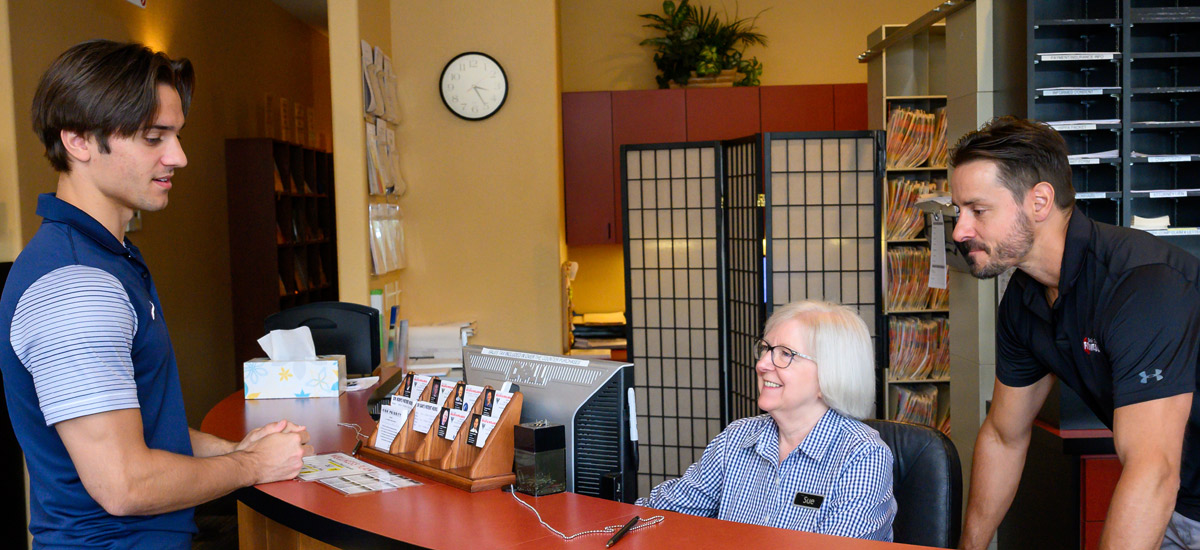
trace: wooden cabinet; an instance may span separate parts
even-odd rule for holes
[[[613,149],[611,93],[607,92],[564,93],[562,98],[564,173],[564,192],[567,242],[571,244],[597,244],[614,242],[614,223],[620,207],[613,182],[615,177]]]
[[[337,274],[332,155],[265,138],[226,140],[227,197],[228,201],[235,358],[238,363],[263,355],[256,340],[263,335],[265,317],[280,310],[311,302],[337,300]]]
[[[854,84],[643,90],[607,92],[572,92],[562,94],[566,236],[568,245],[617,244],[622,243],[621,226],[622,207],[619,152],[621,145],[733,139],[763,132],[852,130],[867,130],[866,83]]]
[[[1122,470],[1121,462],[1114,456],[1085,456],[1080,459],[1081,463],[1082,547],[1086,550],[1098,549],[1101,535],[1111,499]]]

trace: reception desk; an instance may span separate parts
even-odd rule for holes
[[[539,524],[533,513],[514,500],[514,495],[498,490],[470,493],[401,471],[424,485],[385,492],[348,497],[319,484],[294,480],[261,485],[239,491],[239,538],[242,549],[287,547],[326,548],[545,549],[563,548],[602,549],[609,535],[587,535],[566,542]],[[613,548],[626,550],[676,548],[728,548],[744,546],[821,549],[875,550],[923,547],[866,541],[735,523],[662,511],[570,493],[535,498],[517,492],[515,496],[534,506],[548,524],[569,535],[610,525],[622,525],[634,516],[665,515],[663,523],[629,533]],[[282,417],[307,427],[316,453],[351,452],[357,438],[353,429],[338,426],[339,422],[358,424],[368,436],[375,424],[365,410],[370,391],[348,392],[337,398],[244,400],[240,392],[225,398],[206,415],[201,430],[231,440],[240,440],[247,431]]]

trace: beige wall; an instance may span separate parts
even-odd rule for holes
[[[197,427],[204,413],[239,385],[232,346],[229,241],[225,184],[224,139],[259,136],[262,99],[270,92],[318,108],[319,126],[329,133],[329,101],[314,101],[314,97],[329,96],[328,77],[313,74],[329,65],[312,57],[329,51],[324,36],[299,21],[268,0],[152,0],[146,9],[118,1],[41,0],[8,3],[16,118],[17,167],[20,174],[19,205],[22,244],[30,239],[41,221],[34,213],[37,194],[54,190],[57,178],[43,157],[43,148],[29,129],[28,111],[39,76],[57,55],[75,43],[92,38],[142,41],[175,57],[190,57],[197,72],[197,87],[183,137],[189,165],[177,173],[169,207],[161,212],[144,214],[143,229],[129,237],[142,250],[154,275],[170,325],[190,422]]]
[[[745,52],[747,56],[756,56],[764,67],[762,85],[866,82],[866,65],[857,63],[855,57],[865,49],[867,34],[882,24],[907,24],[940,3],[934,0],[699,0],[692,3],[712,7],[719,13],[744,18],[761,13],[757,23],[759,31],[768,37],[768,47],[757,46]],[[660,32],[641,26],[649,21],[636,16],[643,13],[663,13],[660,0],[561,0],[564,91],[594,91],[656,88],[652,48],[637,43]]]
[[[564,257],[561,168],[561,137],[557,2],[553,0],[499,2],[391,0],[392,57],[403,61],[396,64],[403,119],[397,131],[408,192],[400,201],[405,217],[409,265],[401,274],[404,315],[414,324],[467,320],[478,321],[477,343],[554,353],[561,351],[561,299],[559,267]],[[458,119],[442,105],[437,84],[444,65],[454,56],[468,50],[491,54],[504,68],[509,80],[509,95],[503,108],[493,117],[476,123]]]

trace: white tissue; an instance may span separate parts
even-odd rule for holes
[[[284,330],[274,330],[257,341],[272,361],[305,361],[317,359],[311,332],[308,326],[302,326],[296,329]]]

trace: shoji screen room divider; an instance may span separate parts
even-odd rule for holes
[[[731,141],[633,145],[622,147],[622,160],[629,360],[634,363],[641,443],[638,495],[645,496],[658,483],[680,475],[701,456],[706,445],[732,420],[758,414],[754,343],[762,334],[762,325],[775,307],[799,299],[824,299],[854,306],[873,329],[878,330],[875,306],[878,218],[874,213],[875,191],[883,174],[883,132],[767,133]]]

